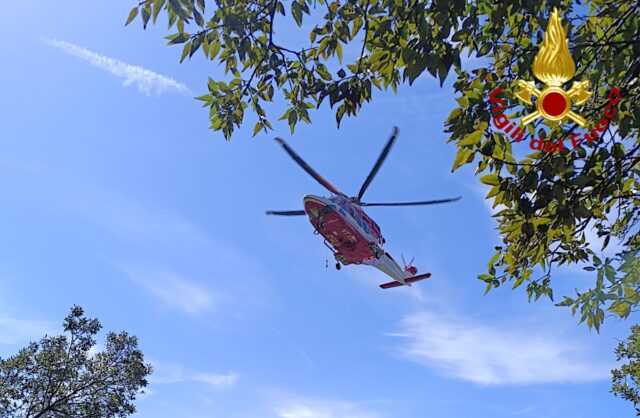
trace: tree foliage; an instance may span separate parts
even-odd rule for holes
[[[640,382],[640,326],[636,325],[631,327],[631,334],[626,341],[619,343],[615,351],[618,362],[622,360],[627,361],[618,369],[612,370],[612,377],[613,383],[611,391],[614,395],[631,402],[636,408],[637,416],[640,416],[640,392],[639,388]]]
[[[452,29],[452,22],[465,11],[465,1],[446,1],[420,2],[359,0],[355,1],[297,0],[290,1],[268,0],[229,0],[209,1],[205,9],[205,0],[145,0],[132,10],[127,23],[140,16],[145,27],[150,22],[154,23],[162,10],[166,11],[170,30],[177,29],[167,37],[169,45],[183,44],[181,61],[201,50],[207,60],[215,60],[223,65],[230,81],[209,80],[209,92],[199,98],[210,108],[212,129],[222,131],[227,139],[242,122],[245,108],[250,107],[259,116],[253,134],[272,127],[263,105],[273,100],[278,91],[290,106],[280,118],[287,121],[292,131],[298,121],[310,122],[309,110],[328,100],[332,108],[335,104],[338,125],[344,115],[355,115],[364,103],[372,98],[372,88],[395,88],[404,80],[411,82],[426,69],[443,80],[454,63],[459,64],[459,50],[446,40]],[[277,36],[275,28],[279,18],[291,16],[299,27],[308,21],[320,20],[303,38],[290,42]],[[354,62],[343,62],[344,52],[351,43],[360,52]],[[309,43],[300,49],[293,44]]]
[[[132,402],[147,384],[146,378],[151,372],[151,367],[144,363],[143,356],[137,345],[137,338],[126,333],[107,333],[104,351],[90,354],[97,342],[94,338],[101,328],[100,322],[96,319],[85,318],[82,308],[74,306],[64,321],[64,330],[68,335],[46,336],[38,342],[33,342],[14,356],[7,359],[0,359],[0,418],[78,417],[87,418],[125,417],[136,412]]]
[[[425,71],[442,82],[453,72],[457,105],[444,123],[450,140],[458,150],[452,169],[474,163],[481,182],[491,186],[487,199],[493,199],[502,244],[488,263],[488,271],[478,276],[490,289],[510,282],[513,289],[524,285],[530,300],[545,296],[552,298],[552,268],[561,264],[586,263],[595,277],[589,290],[582,289],[559,303],[580,314],[580,321],[598,329],[607,312],[625,318],[640,301],[639,223],[640,219],[640,143],[638,139],[640,51],[638,20],[640,3],[625,0],[572,2],[567,0],[544,1],[386,0],[219,0],[205,4],[204,0],[142,0],[130,12],[127,25],[139,15],[145,27],[164,12],[168,19],[168,45],[182,44],[181,61],[201,50],[206,59],[216,61],[225,68],[226,80],[209,80],[207,93],[199,97],[210,110],[211,127],[229,139],[249,106],[257,118],[253,134],[273,128],[264,106],[281,92],[288,109],[280,118],[288,123],[293,133],[297,121],[310,122],[309,110],[328,100],[339,124],[344,115],[354,116],[371,99],[374,90],[395,89],[402,83],[410,84]],[[513,143],[493,126],[489,93],[501,85],[504,97],[514,99],[516,79],[534,80],[531,69],[553,7],[559,7],[577,70],[575,80],[590,80],[593,96],[577,111],[590,122],[587,131],[600,119],[611,88],[618,87],[622,97],[611,123],[597,141],[583,141],[575,150],[568,147],[561,153],[528,150],[528,143]],[[528,126],[529,135],[568,140],[579,128],[537,120]],[[307,33],[299,39],[277,38],[275,27],[289,17]],[[461,65],[462,54],[486,58],[487,63],[470,72]],[[514,120],[531,111],[509,99],[504,113]],[[620,252],[605,258],[601,250],[618,241]],[[598,249],[587,235],[591,229],[604,242]],[[346,63],[343,56],[347,49],[358,51],[354,59]]]
[[[455,38],[468,38],[470,45],[475,44],[479,53],[491,52],[491,64],[472,72],[458,70],[455,86],[459,108],[453,110],[446,123],[450,138],[459,148],[453,168],[476,161],[480,180],[491,187],[487,196],[499,210],[495,215],[502,243],[488,264],[488,272],[479,276],[487,285],[487,291],[509,281],[514,289],[524,283],[530,300],[545,295],[553,299],[552,268],[563,264],[590,263],[585,269],[594,273],[592,289],[577,291],[575,296],[565,298],[559,305],[568,306],[590,327],[599,328],[607,310],[614,315],[626,317],[639,302],[640,266],[638,255],[640,248],[639,222],[640,182],[638,127],[640,116],[637,83],[640,68],[638,28],[638,2],[592,1],[580,6],[567,2],[510,2],[490,7],[481,1],[469,18],[470,22]],[[534,80],[531,68],[543,36],[551,6],[559,6],[564,12],[565,31],[569,34],[569,47],[576,64],[576,80],[589,80],[594,94],[578,111],[589,123],[585,131],[592,130],[609,102],[609,91],[614,87],[620,89],[622,97],[612,122],[598,140],[581,142],[576,150],[568,145],[563,152],[540,152],[524,155],[530,144],[511,142],[492,125],[487,94],[499,85],[504,86],[504,97],[515,97],[515,79]],[[561,138],[569,144],[572,134],[581,131],[576,125],[556,125],[539,121],[528,126],[528,133],[535,138]],[[531,112],[512,99],[503,113],[515,118]],[[620,243],[616,256],[604,257],[600,254],[612,241]],[[587,234],[591,231],[602,240],[602,247],[597,248]]]

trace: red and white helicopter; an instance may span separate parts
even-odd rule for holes
[[[274,138],[294,160],[311,176],[333,194],[329,197],[307,195],[303,197],[304,210],[280,211],[266,211],[267,215],[294,216],[308,215],[316,233],[324,237],[325,243],[332,251],[337,261],[336,268],[340,270],[341,264],[364,264],[374,266],[395,280],[379,286],[384,289],[408,285],[431,277],[430,273],[417,275],[417,268],[407,264],[403,269],[382,247],[385,241],[378,226],[361,208],[368,206],[404,206],[427,205],[452,202],[460,199],[460,197],[438,200],[396,203],[364,203],[361,199],[386,158],[398,135],[398,129],[394,127],[393,133],[361,188],[357,196],[349,198],[316,172],[280,138]]]

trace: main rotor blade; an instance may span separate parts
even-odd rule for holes
[[[376,175],[387,156],[391,149],[397,137],[398,133],[398,128],[394,126],[391,136],[388,141],[379,157],[371,171],[362,186],[357,196],[358,201],[361,199],[365,192]]]
[[[327,189],[334,194],[346,197],[343,193],[338,190],[329,182],[320,175],[312,168],[299,156],[288,145],[282,138],[276,137],[275,139],[296,162],[310,175],[317,181]]]
[[[361,206],[410,206],[429,205],[436,204],[453,202],[461,199],[460,195],[459,197],[451,198],[447,199],[424,201],[409,202],[395,203],[364,203],[362,202],[358,204]]]
[[[292,210],[290,211],[266,211],[267,216],[268,215],[289,216],[299,216],[304,215],[306,214],[304,210]]]

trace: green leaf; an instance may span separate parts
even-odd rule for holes
[[[517,288],[518,287],[523,283],[524,279],[524,277],[519,277],[514,283],[512,287],[512,290]]]
[[[480,178],[480,182],[487,185],[496,186],[500,184],[500,179],[498,175],[494,173],[492,173],[484,176]]]
[[[484,294],[486,296],[493,287],[493,284],[490,282],[489,282],[486,287]]]
[[[212,61],[216,57],[221,47],[221,43],[217,40],[210,45],[209,56],[209,57]]]
[[[461,109],[456,107],[451,112],[446,121],[446,123],[450,123],[458,117],[461,113],[462,112]]]
[[[615,159],[619,160],[625,157],[625,150],[623,144],[619,143],[615,143],[612,148],[612,155],[613,155]]]
[[[437,71],[440,84],[441,88],[443,85],[445,80],[448,75],[448,71],[447,67],[440,63],[441,65],[438,66],[438,70]]]
[[[338,41],[336,45],[336,52],[339,62],[342,63],[343,51],[341,42]]]
[[[611,265],[605,265],[604,270],[606,278],[612,283],[615,283],[616,279],[616,273],[614,269]]]
[[[142,8],[141,15],[143,22],[143,28],[147,29],[146,28],[146,27],[151,16],[151,14],[150,7],[147,5]]]
[[[211,120],[212,123],[211,128],[211,129],[215,130],[219,130],[222,128],[222,124],[223,122],[218,116],[214,116]]]
[[[295,0],[292,4],[291,9],[292,14],[296,22],[299,27],[302,25],[302,9],[300,4],[296,1]]]
[[[455,33],[452,37],[452,41],[456,42],[461,41],[466,38],[468,31],[466,28],[464,28],[459,31]]]
[[[316,71],[323,79],[327,81],[331,81],[333,79],[332,78],[326,67],[322,64],[318,64],[317,68],[316,66]]]
[[[351,30],[351,37],[353,38],[363,26],[363,19],[360,17],[356,17],[353,22],[353,26]]]
[[[211,93],[212,92],[216,92],[219,90],[218,83],[216,83],[210,76],[208,79],[208,87]]]
[[[139,8],[137,6],[133,8],[132,8],[128,16],[125,26],[129,25],[137,16],[139,12]]]
[[[153,4],[152,17],[152,21],[155,25],[157,18],[160,12],[166,1],[167,0],[154,0]]]
[[[184,33],[179,33],[181,34],[173,35],[166,38],[171,40],[166,44],[168,45],[172,45],[179,44],[186,42],[189,38],[188,34]]]
[[[294,128],[298,118],[297,112],[295,110],[291,110],[291,111],[288,115],[288,122],[292,135],[294,132]]]
[[[278,120],[283,120],[288,119],[289,115],[292,111],[293,109],[288,108]]]
[[[640,293],[635,289],[631,287],[625,287],[624,290],[624,296],[630,303],[634,304],[638,304],[639,301],[640,303]]]
[[[346,106],[343,104],[342,104],[337,108],[336,113],[336,118],[337,126],[339,127],[343,116],[346,110]]]
[[[502,251],[497,251],[492,257],[488,263],[487,262],[487,266],[491,266],[495,264],[499,259],[502,253],[500,252]]]
[[[262,124],[258,121],[255,125],[254,128],[252,137],[253,136],[254,138],[257,134],[262,128]]]
[[[578,186],[583,186],[588,184],[591,182],[591,178],[585,175],[580,175],[571,180],[571,184]]]
[[[608,310],[613,312],[617,314],[621,317],[624,318],[628,316],[630,312],[630,308],[629,304],[623,301],[617,301],[613,303],[612,303]]]
[[[453,163],[452,172],[459,168],[461,166],[467,163],[468,158],[472,155],[473,155],[473,151],[469,149],[461,148],[460,148]]]
[[[579,205],[575,207],[573,211],[574,215],[578,218],[587,218],[591,217],[591,213],[583,204],[579,204]]]
[[[477,279],[481,280],[485,282],[491,282],[494,278],[494,276],[489,274],[482,274],[477,276]]]
[[[198,26],[203,27],[205,22],[204,23],[204,19],[202,16],[198,11],[194,9],[193,12],[196,23]]]
[[[169,0],[169,2],[174,12],[179,16],[184,18],[185,17],[183,8],[182,7],[179,0]]]
[[[481,57],[489,53],[491,49],[492,45],[489,43],[485,43],[480,49],[477,54],[477,57]]]
[[[528,222],[526,222],[522,224],[521,229],[522,233],[526,235],[526,236],[530,238],[533,237],[533,236],[535,232],[533,224]]]
[[[466,146],[479,144],[484,135],[484,131],[480,130],[478,130],[466,136],[463,140],[458,143],[458,146]]]
[[[571,298],[567,297],[565,297],[565,299],[563,301],[556,304],[554,305],[560,307],[565,307],[573,305],[575,302],[575,300]]]
[[[184,46],[180,61],[182,63],[187,56],[191,52],[192,44],[189,42],[184,45]]]

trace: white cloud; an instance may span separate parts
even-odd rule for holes
[[[231,372],[227,374],[198,373],[190,375],[190,380],[203,383],[207,385],[212,388],[227,388],[231,387],[235,385],[238,379],[238,374]]]
[[[37,184],[38,188],[24,188],[16,190],[9,198],[0,195],[0,202],[31,208],[46,208],[47,214],[63,213],[72,215],[75,222],[96,226],[117,244],[102,254],[104,262],[125,273],[132,281],[171,306],[192,314],[214,309],[228,318],[244,319],[270,306],[275,295],[270,282],[270,275],[252,255],[224,240],[218,239],[210,230],[192,222],[182,214],[150,204],[142,204],[117,191],[86,182],[45,167],[28,167],[12,164],[8,166],[0,160],[0,171],[7,169],[5,177],[17,175]],[[230,276],[235,280],[222,280]]]
[[[46,43],[76,57],[80,58],[88,62],[92,65],[106,71],[119,78],[124,79],[124,86],[135,85],[139,91],[147,95],[154,91],[159,94],[169,91],[185,94],[192,94],[189,88],[185,85],[169,77],[144,68],[136,65],[132,65],[100,54],[96,53],[85,48],[68,42],[54,39],[44,39]]]
[[[193,382],[194,383],[201,383],[212,389],[225,389],[233,387],[237,382],[239,377],[238,374],[232,371],[225,374],[221,374],[201,372],[188,372],[181,366],[162,364],[153,362],[154,373],[150,377],[151,384],[173,384]]]
[[[392,335],[406,338],[407,344],[399,351],[408,358],[429,367],[437,369],[452,377],[480,384],[528,384],[562,382],[585,382],[609,377],[609,366],[596,361],[590,356],[585,347],[568,341],[549,330],[536,330],[503,326],[490,326],[464,318],[459,318],[426,312],[405,316],[401,325],[401,332]]]
[[[33,340],[38,340],[46,334],[51,335],[54,328],[54,323],[34,320],[19,319],[5,315],[0,315],[0,344],[13,345],[21,344]]]
[[[132,269],[128,268],[126,270],[130,277],[137,283],[170,305],[186,313],[193,314],[208,310],[213,307],[213,295],[205,288],[189,280],[166,271],[151,270],[145,269]]]
[[[273,409],[278,418],[378,418],[380,415],[364,410],[356,403],[343,401],[302,399],[289,399]]]
[[[54,335],[59,334],[63,331],[59,323],[33,319],[27,319],[19,316],[11,312],[9,308],[11,300],[9,295],[7,295],[1,280],[0,283],[0,356],[5,355],[2,351],[2,346],[21,346],[31,341],[35,341],[40,339],[46,335]]]

